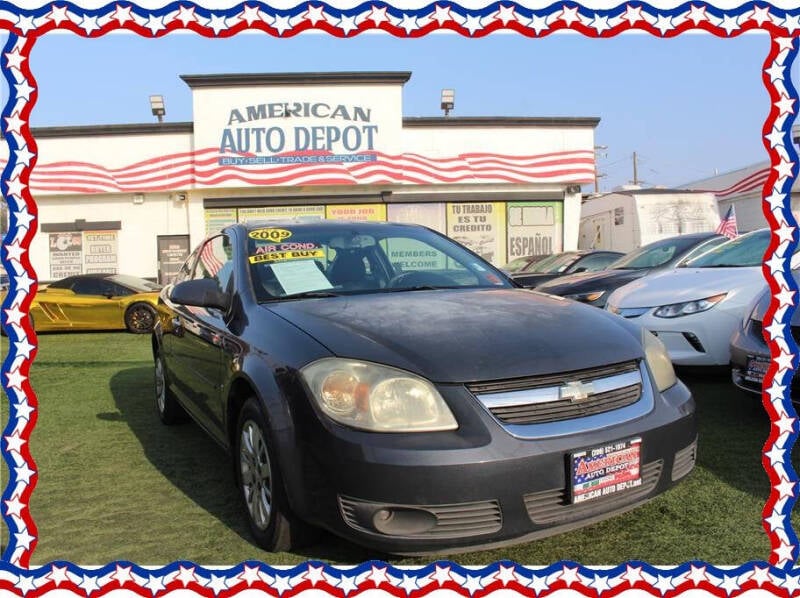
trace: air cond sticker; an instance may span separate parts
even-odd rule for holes
[[[254,239],[267,241],[280,242],[292,236],[292,232],[286,229],[274,228],[265,228],[261,229],[257,229],[249,232],[248,237]]]

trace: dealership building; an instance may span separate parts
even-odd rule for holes
[[[747,232],[770,226],[764,213],[763,189],[772,171],[772,167],[769,161],[764,161],[704,179],[685,184],[683,187],[687,189],[710,191],[716,194],[720,215],[724,216],[730,207],[734,207],[739,232]],[[800,180],[795,179],[790,192],[790,206],[795,219],[800,221]]]
[[[323,73],[187,75],[181,77],[193,93],[193,121],[32,128],[39,155],[29,183],[39,211],[38,233],[30,248],[31,261],[41,281],[55,280],[74,273],[115,272],[169,281],[195,243],[229,223],[248,220],[329,218],[421,223],[449,235],[498,265],[523,255],[552,253],[577,247],[582,185],[595,180],[594,136],[599,117],[408,117],[403,115],[403,89],[411,72],[343,72]]]

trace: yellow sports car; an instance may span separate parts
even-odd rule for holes
[[[151,332],[155,321],[158,296],[161,286],[151,281],[131,276],[116,274],[82,274],[68,277],[40,288],[31,304],[30,314],[35,331],[102,330],[125,329],[133,333],[144,334]]]

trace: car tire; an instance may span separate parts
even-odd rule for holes
[[[177,400],[174,394],[169,388],[165,365],[160,350],[155,357],[155,391],[156,407],[160,420],[166,425],[170,425],[182,423],[188,420],[188,415]]]
[[[147,334],[151,333],[155,324],[156,316],[156,311],[152,306],[146,303],[135,303],[126,310],[124,318],[124,322],[126,327],[129,332],[137,334]]]
[[[274,448],[274,443],[265,419],[255,398],[250,398],[244,404],[239,414],[234,456],[234,466],[239,492],[253,537],[260,547],[271,552],[286,552],[309,540],[310,527],[299,519],[291,512]]]

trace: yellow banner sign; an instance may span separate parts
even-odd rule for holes
[[[249,257],[249,262],[252,264],[290,260],[297,259],[308,259],[325,258],[325,251],[321,249],[313,250],[291,251],[279,251],[255,255]]]

